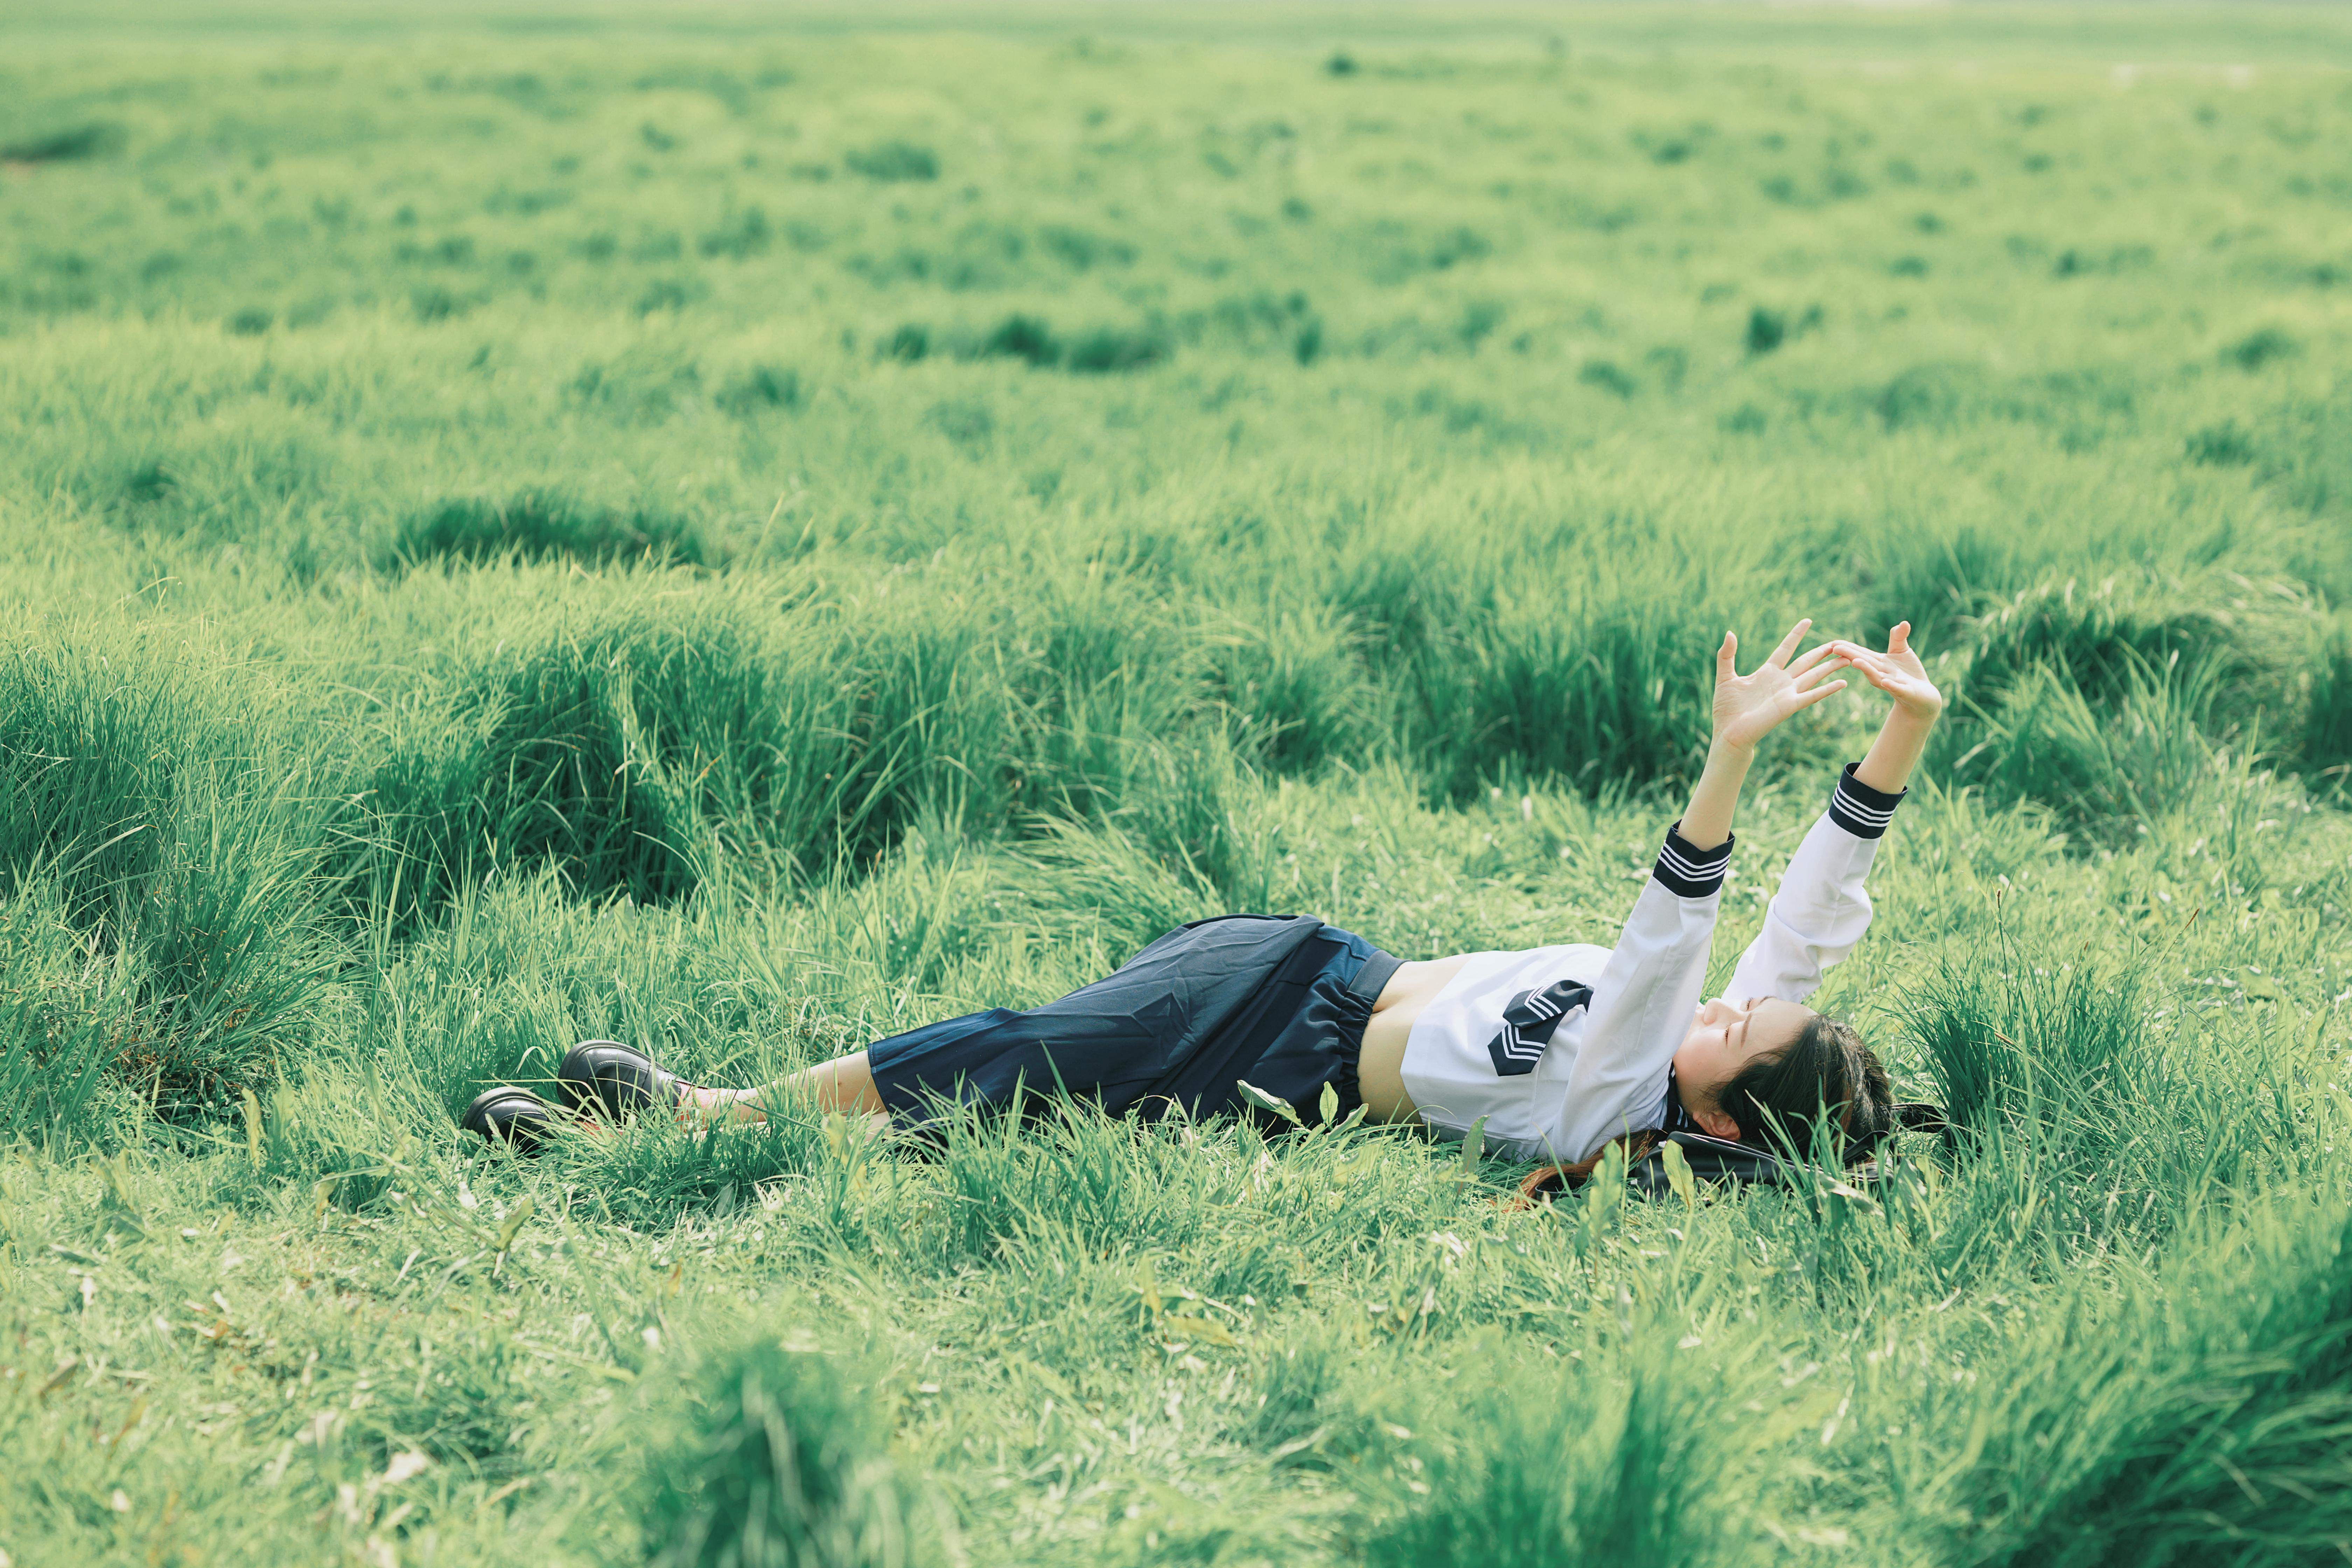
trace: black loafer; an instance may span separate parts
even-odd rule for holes
[[[568,1052],[558,1068],[558,1084],[567,1105],[576,1112],[599,1112],[619,1120],[648,1107],[673,1109],[683,1103],[694,1087],[657,1068],[647,1054],[614,1040],[591,1040],[579,1043]]]
[[[506,1144],[523,1153],[536,1153],[551,1127],[553,1118],[549,1106],[526,1089],[502,1085],[484,1091],[471,1102],[460,1120],[463,1129],[478,1133],[492,1142]]]

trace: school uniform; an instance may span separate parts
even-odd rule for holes
[[[1035,1010],[994,1009],[930,1025],[875,1043],[867,1054],[877,1091],[896,1120],[920,1125],[944,1100],[1006,1105],[1062,1090],[1116,1114],[1250,1112],[1237,1085],[1244,1080],[1318,1121],[1323,1086],[1333,1088],[1343,1117],[1361,1103],[1355,1070],[1370,1007],[1400,962],[1360,937],[1311,918],[1238,915],[1192,923],[1159,939],[1106,978]],[[1671,830],[1617,943],[1473,953],[1413,1022],[1402,1059],[1402,1080],[1423,1120],[1439,1135],[1459,1137],[1482,1119],[1488,1147],[1527,1160],[1580,1161],[1616,1134],[1669,1124],[1671,1062],[1696,1012],[1732,840],[1702,852]],[[1900,797],[1860,784],[1849,765],[1785,872],[1760,933],[1742,956],[1726,995],[1803,1001],[1863,935],[1873,912],[1863,881]]]

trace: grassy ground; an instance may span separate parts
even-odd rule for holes
[[[2337,784],[2352,755],[2352,403],[2348,24],[2322,7],[1283,11],[273,13],[21,14],[0,37],[0,1500],[5,1563],[2273,1563],[2352,1555],[2351,1135],[2352,837]],[[975,1125],[919,1157],[786,1105],[766,1131],[568,1139],[528,1163],[462,1142],[452,1115],[486,1081],[542,1081],[573,1038],[626,1036],[693,1075],[744,1083],[941,1015],[1055,995],[1179,921],[1227,908],[1312,911],[1409,956],[1612,934],[1702,740],[1705,658],[1726,624],[1754,644],[1799,612],[1862,636],[1910,616],[1956,707],[1873,878],[1880,924],[1825,994],[1959,1130],[1905,1143],[1878,1185],[1648,1203],[1614,1183],[1536,1213],[1501,1205],[1520,1173],[1391,1131]],[[1872,708],[1821,709],[1753,785],[1718,951],[1726,968]]]

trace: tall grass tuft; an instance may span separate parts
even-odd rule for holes
[[[592,564],[638,557],[701,565],[717,555],[694,521],[671,513],[597,506],[552,489],[530,489],[502,499],[464,498],[447,500],[404,518],[376,561],[381,569],[402,568],[436,562],[488,563],[509,558],[531,561],[567,559]]]
[[[449,703],[404,712],[364,795],[366,823],[355,841],[352,899],[400,916],[433,913],[498,866],[555,867],[582,892],[658,900],[677,896],[693,886],[694,814],[668,785],[657,732],[648,737],[635,697],[640,678],[667,699],[663,717],[689,722],[717,703],[738,709],[756,700],[758,672],[723,626],[708,626],[699,639],[664,636],[661,628],[620,625],[575,635],[558,634],[474,674]]]
[[[1487,1366],[1437,1420],[1446,1425],[1446,1439],[1428,1462],[1425,1499],[1366,1542],[1365,1560],[1380,1568],[1546,1568],[1566,1562],[1700,1564],[1745,1563],[1755,1534],[1752,1462],[1759,1424],[1727,1393],[1747,1380],[1739,1369],[1675,1351],[1673,1324],[1650,1323],[1617,1352],[1587,1346],[1584,1364]]]
[[[1946,534],[1925,528],[1893,530],[1875,542],[1868,579],[1861,591],[1862,623],[1857,630],[1878,645],[1894,624],[1907,620],[1913,625],[1913,645],[1930,656],[1948,654],[1959,646],[1969,622],[1982,614],[1994,596],[2008,589],[2019,570],[2017,543],[1980,528],[1964,527]]]
[[[2352,771],[2352,639],[2340,621],[2331,624],[2315,649],[2307,669],[2309,682],[2302,733],[2296,738],[2295,759],[2303,767],[2335,781],[2339,788],[2346,772]]]
[[[792,1348],[767,1336],[714,1352],[699,1373],[668,1447],[656,1456],[646,1535],[659,1568],[898,1568],[916,1561],[903,1487],[884,1449],[884,1413],[873,1392],[860,1386],[831,1357],[812,1348]]]
[[[2158,666],[2127,650],[2102,660],[2108,666],[2090,692],[2062,659],[2026,667],[2012,676],[1993,710],[1975,709],[1975,725],[1956,726],[1944,752],[1973,740],[1968,750],[1948,759],[1952,778],[1979,788],[1995,804],[2032,801],[2050,807],[2063,825],[2096,843],[2117,844],[2197,797],[2217,772],[2217,749],[2209,733],[2222,688],[2218,664],[2207,658],[2170,656]]]
[[[104,658],[71,647],[17,653],[0,667],[0,893],[24,903],[35,931],[69,934],[79,979],[61,989],[53,971],[37,984],[50,1023],[23,1035],[26,1063],[43,1063],[72,1042],[55,1069],[75,1082],[90,1050],[167,1121],[224,1114],[274,1077],[282,1047],[313,1030],[340,958],[320,921],[320,822],[307,766],[278,751],[267,692],[254,684],[167,673],[135,647]],[[101,1045],[82,1003],[60,1000],[69,991],[106,1014]]]
[[[1413,660],[1409,678],[1418,683],[1430,767],[1457,798],[1504,772],[1565,781],[1584,791],[1665,784],[1692,775],[1705,754],[1707,690],[1695,674],[1686,649],[1713,647],[1723,632],[1688,584],[1661,582],[1625,587],[1600,602],[1552,591],[1549,584],[1512,590],[1451,638],[1433,642]]]
[[[2231,732],[2257,725],[2277,731],[2301,716],[2295,675],[2305,664],[2315,610],[2307,595],[2294,587],[2260,584],[2214,573],[2173,581],[2143,573],[2119,574],[2090,584],[2070,578],[2024,588],[1974,619],[1969,629],[1973,648],[1959,689],[1971,705],[1991,710],[2039,669],[2061,669],[2092,706],[2103,709],[2132,698],[2153,671],[2189,668],[2222,709],[2219,715]]]
[[[652,1116],[617,1131],[596,1126],[562,1141],[556,1152],[561,1167],[595,1194],[605,1212],[625,1220],[660,1223],[690,1209],[723,1215],[753,1205],[761,1185],[793,1177],[814,1178],[817,1192],[838,1201],[853,1187],[863,1190],[876,1180],[875,1150],[844,1121],[799,1100],[775,1095],[761,1104],[764,1121],[729,1121],[689,1127]]]
[[[68,1149],[79,1142],[110,1142],[110,1124],[122,1093],[121,1083],[107,1078],[135,1009],[135,991],[119,962],[72,930],[56,882],[37,879],[0,903],[0,1137],[25,1137],[53,1149]]]
[[[1212,679],[1218,699],[1254,742],[1255,752],[1277,770],[1307,772],[1328,761],[1361,760],[1378,750],[1389,706],[1366,661],[1365,638],[1348,616],[1317,602],[1267,607],[1260,614],[1238,617],[1212,647]]]
[[[2127,1123],[2109,1121],[2143,1099],[2144,1012],[2136,974],[2079,963],[2082,956],[2033,946],[2006,933],[2000,944],[1944,963],[1905,997],[1906,1023],[1952,1125],[1964,1131],[1982,1131],[2006,1117],[2039,1114],[2083,1128]]]
[[[145,1083],[151,1106],[168,1118],[223,1116],[276,1076],[289,1048],[312,1040],[333,1005],[331,989],[347,955],[324,924],[318,872],[322,860],[315,814],[294,795],[299,783],[207,778],[182,799],[176,817],[166,824],[166,854],[135,900],[122,889],[108,925],[137,966],[142,1011],[139,1026],[123,1040],[115,1067],[134,1084]]]
[[[2160,948],[2102,958],[2073,933],[2030,937],[2004,929],[1963,958],[1948,959],[1906,991],[1900,1006],[1938,1098],[1948,1108],[1959,1148],[2013,1191],[2042,1190],[2067,1172],[2087,1176],[2095,1186],[2128,1169],[2146,1180],[2163,1201],[2143,1214],[2159,1229],[2196,1208],[2215,1186],[2233,1184],[2274,1160],[2292,1137],[2292,1100],[2278,1052],[2261,1036],[2152,1004],[2150,966],[2161,961]],[[2276,1116],[2248,1115],[2249,1103],[2280,1108]]]
[[[2278,1194],[2187,1240],[2157,1273],[2130,1280],[2112,1303],[2079,1298],[2014,1346],[1968,1420],[1966,1440],[1948,1447],[1947,1468],[1910,1499],[1914,1508],[1948,1519],[1949,1558],[1990,1565],[2132,1563],[2243,1565],[2325,1560],[2352,1533],[2352,1242],[2340,1192]]]
[[[683,897],[719,859],[742,858],[784,879],[822,878],[835,866],[866,867],[925,815],[983,835],[1020,826],[1041,811],[1081,818],[1117,810],[1138,781],[1131,770],[1153,736],[1181,735],[1199,689],[1150,614],[1126,595],[1046,595],[1017,607],[995,594],[940,601],[879,595],[861,603],[804,603],[784,618],[734,595],[698,596],[682,608],[638,595],[579,618],[531,626],[397,708],[380,731],[343,866],[345,900],[356,908],[391,907],[405,923],[431,918],[498,867],[555,867],[576,890],[658,902]]]
[[[37,866],[57,881],[75,919],[92,920],[110,900],[114,889],[136,885],[152,874],[163,852],[161,818],[172,808],[183,763],[220,746],[222,736],[202,731],[205,716],[191,711],[184,686],[154,677],[142,664],[68,647],[15,647],[0,657],[0,885],[13,886]]]

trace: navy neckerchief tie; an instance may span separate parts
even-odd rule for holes
[[[1589,985],[1565,979],[1540,990],[1518,993],[1505,1009],[1503,1026],[1487,1047],[1498,1076],[1520,1076],[1533,1072],[1559,1020],[1569,1013],[1589,1005],[1592,993]]]

